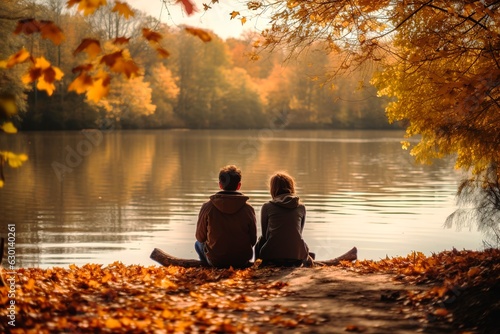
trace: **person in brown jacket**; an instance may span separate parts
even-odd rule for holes
[[[300,203],[299,197],[295,193],[295,181],[291,176],[285,173],[277,173],[270,178],[270,192],[273,199],[263,205],[261,211],[261,219],[262,235],[259,239],[255,248],[255,259],[260,258],[266,264],[299,266],[309,259],[309,252],[308,247],[302,237],[302,233],[305,223],[306,213],[306,209],[304,205]]]
[[[238,191],[241,186],[241,171],[235,165],[229,165],[222,168],[219,173],[219,186],[221,190],[210,197],[210,200],[203,204],[200,210],[197,223],[195,249],[199,256],[201,261],[218,268],[227,268],[231,266],[235,268],[248,267],[253,256],[253,248],[257,239],[256,218],[254,208],[247,202],[249,198]]]

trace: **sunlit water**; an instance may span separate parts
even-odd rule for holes
[[[70,264],[100,263],[107,264],[118,261],[128,264],[152,265],[149,255],[155,246],[178,257],[197,258],[193,246],[198,209],[217,188],[217,175],[220,167],[232,162],[243,170],[242,191],[250,197],[260,222],[260,206],[269,199],[267,184],[270,173],[284,169],[295,177],[298,185],[298,193],[308,210],[304,238],[319,259],[331,259],[357,245],[360,259],[377,259],[408,254],[414,250],[428,254],[453,248],[482,249],[482,236],[474,226],[468,229],[444,228],[444,221],[455,209],[455,193],[461,176],[453,167],[453,161],[439,161],[431,166],[416,165],[407,151],[401,149],[402,131],[287,131],[269,129],[248,131],[141,131],[35,132],[0,137],[0,148],[29,154],[29,160],[22,168],[5,170],[6,186],[0,190],[1,234],[6,237],[8,224],[16,224],[16,266],[39,267],[66,266]]]

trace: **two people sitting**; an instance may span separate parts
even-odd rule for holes
[[[277,173],[270,178],[270,191],[272,199],[263,205],[261,211],[261,219],[262,235],[257,242],[256,216],[254,209],[248,202],[249,198],[240,192],[241,182],[241,170],[232,164],[222,168],[219,173],[219,186],[221,190],[210,197],[210,200],[203,204],[200,210],[197,223],[195,249],[199,256],[200,260],[210,266],[221,268],[242,268],[250,266],[254,253],[253,249],[255,245],[255,259],[262,259],[263,264],[271,264],[289,266],[299,266],[311,259],[307,244],[303,241],[302,234],[305,223],[306,210],[304,205],[300,203],[295,191],[295,182],[292,177],[284,173]]]

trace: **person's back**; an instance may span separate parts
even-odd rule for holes
[[[295,188],[294,181],[289,175],[282,173],[278,173],[271,178],[270,184],[272,200],[262,206],[261,215],[262,236],[260,238],[255,250],[256,256],[264,261],[279,264],[285,264],[298,265],[309,258],[308,248],[302,237],[302,232],[305,224],[306,210],[305,206],[299,202],[299,197],[295,195]]]
[[[201,260],[215,267],[246,267],[253,256],[253,247],[256,242],[256,220],[254,208],[247,202],[249,198],[238,191],[241,185],[241,171],[234,166],[226,166],[219,172],[219,187],[223,190],[211,196],[210,200],[201,207],[197,223],[195,248]]]

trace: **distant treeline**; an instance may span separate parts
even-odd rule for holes
[[[348,77],[337,78],[333,81],[324,81],[324,75],[337,65],[335,57],[324,55],[319,45],[295,59],[285,61],[283,51],[261,52],[257,60],[250,60],[256,35],[249,34],[238,39],[223,40],[214,35],[211,42],[205,43],[181,29],[160,25],[154,18],[138,12],[133,19],[126,21],[120,19],[109,6],[89,18],[68,11],[56,1],[40,1],[35,10],[37,16],[57,22],[65,34],[65,42],[57,46],[34,35],[21,37],[12,34],[13,25],[0,25],[0,32],[12,47],[0,51],[0,58],[5,59],[19,46],[25,46],[31,54],[42,54],[53,64],[61,68],[66,74],[51,97],[33,87],[27,93],[27,104],[19,118],[19,128],[26,130],[64,130],[101,127],[111,123],[117,128],[131,129],[184,128],[202,129],[211,128],[329,128],[362,129],[393,128],[398,126],[388,124],[384,111],[386,101],[376,96],[375,88],[363,79],[371,75],[368,70],[354,72]],[[82,38],[97,38],[104,42],[124,35],[133,36],[127,45],[131,56],[144,71],[144,75],[130,80],[118,75],[113,79],[110,93],[106,99],[96,103],[87,100],[85,96],[67,91],[75,76],[71,71],[82,60],[72,55]],[[162,43],[171,55],[162,60],[140,35],[143,26],[155,27],[164,36]],[[111,43],[103,43],[102,47],[110,51],[116,46]]]

